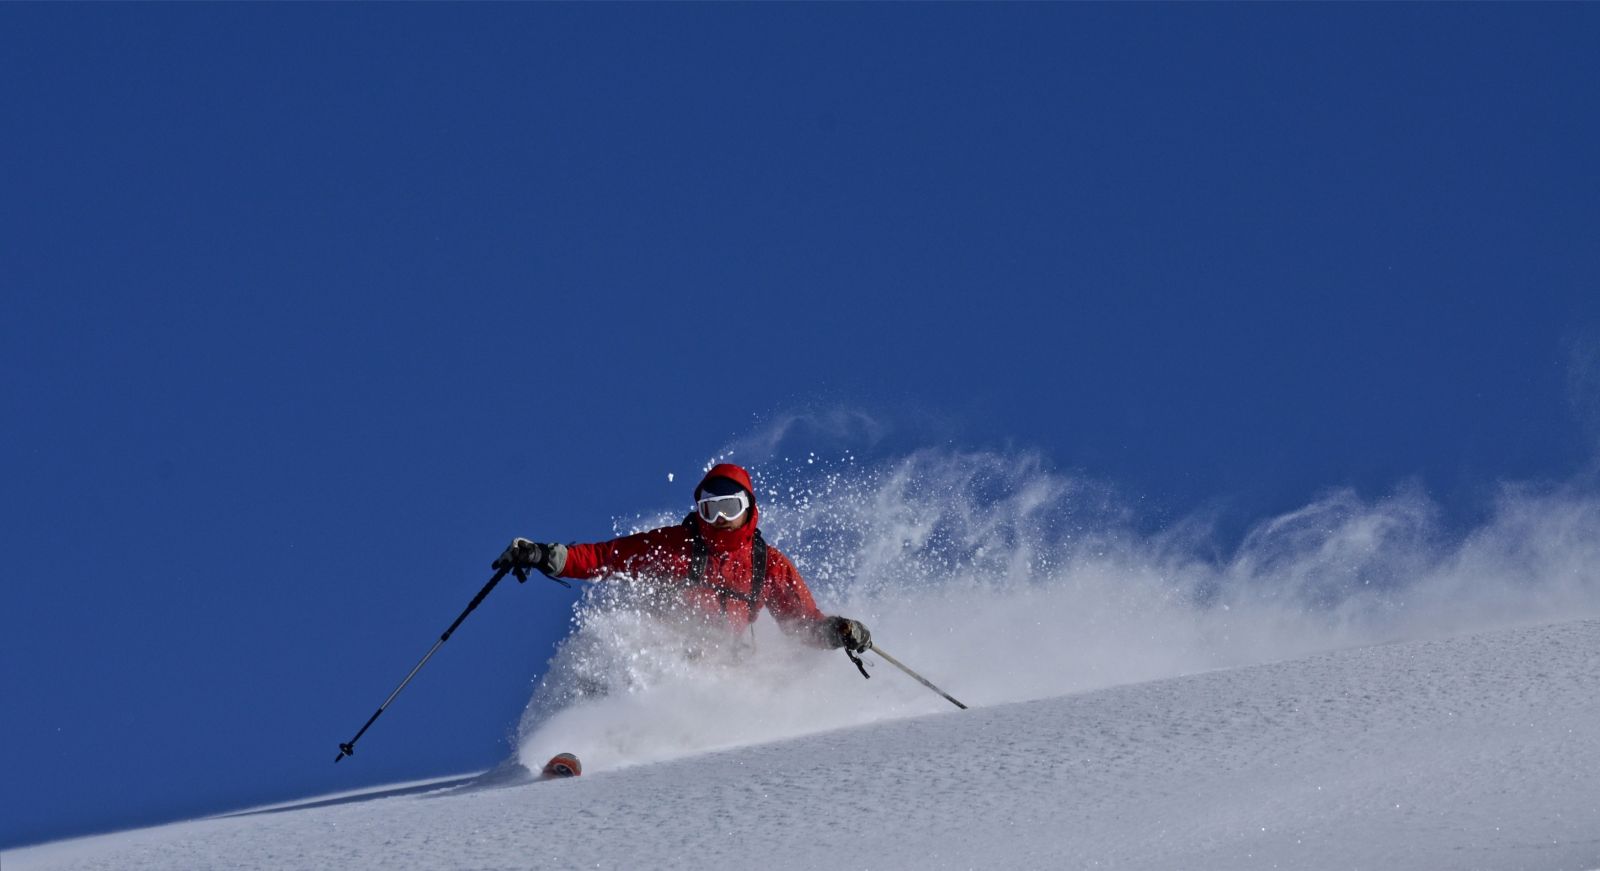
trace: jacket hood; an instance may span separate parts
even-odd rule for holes
[[[696,496],[712,479],[721,478],[730,480],[739,485],[750,496],[753,506],[755,497],[752,483],[748,473],[743,467],[728,463],[714,465],[695,488]]]
[[[731,480],[742,488],[750,499],[750,521],[735,530],[718,530],[705,523],[699,516],[698,511],[693,512],[694,519],[703,534],[710,538],[722,538],[730,536],[742,539],[752,537],[759,521],[759,512],[751,478],[744,468],[734,464],[724,463],[713,466],[695,488],[694,492],[696,497],[709,481],[716,478]]]

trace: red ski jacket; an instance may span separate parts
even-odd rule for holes
[[[750,520],[736,529],[718,529],[704,522],[696,511],[683,523],[598,543],[569,545],[561,576],[580,579],[616,577],[637,581],[680,585],[680,600],[692,610],[726,621],[729,629],[738,633],[754,621],[764,605],[786,631],[798,632],[809,641],[817,638],[824,616],[791,560],[768,544],[765,579],[753,603],[747,602],[752,590],[752,553],[759,515],[751,481],[745,469],[732,463],[713,466],[696,489],[696,494],[712,478],[728,478],[743,488],[751,499]],[[702,580],[691,584],[695,531],[704,539],[707,554]]]

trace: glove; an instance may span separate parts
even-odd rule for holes
[[[824,643],[831,648],[843,647],[854,653],[864,653],[871,645],[871,634],[865,625],[858,621],[838,616],[827,617],[822,627],[822,636]]]
[[[492,565],[495,570],[534,568],[547,575],[556,576],[564,567],[566,560],[566,547],[559,544],[540,544],[521,537],[515,539]]]

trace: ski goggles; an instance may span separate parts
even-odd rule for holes
[[[740,492],[723,496],[707,496],[696,501],[697,510],[702,519],[709,523],[716,523],[719,519],[734,520],[741,516],[749,507],[750,499],[746,493]]]

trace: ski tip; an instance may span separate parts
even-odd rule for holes
[[[569,753],[559,753],[550,759],[544,767],[542,773],[546,777],[575,777],[582,775],[582,766],[576,755]]]

